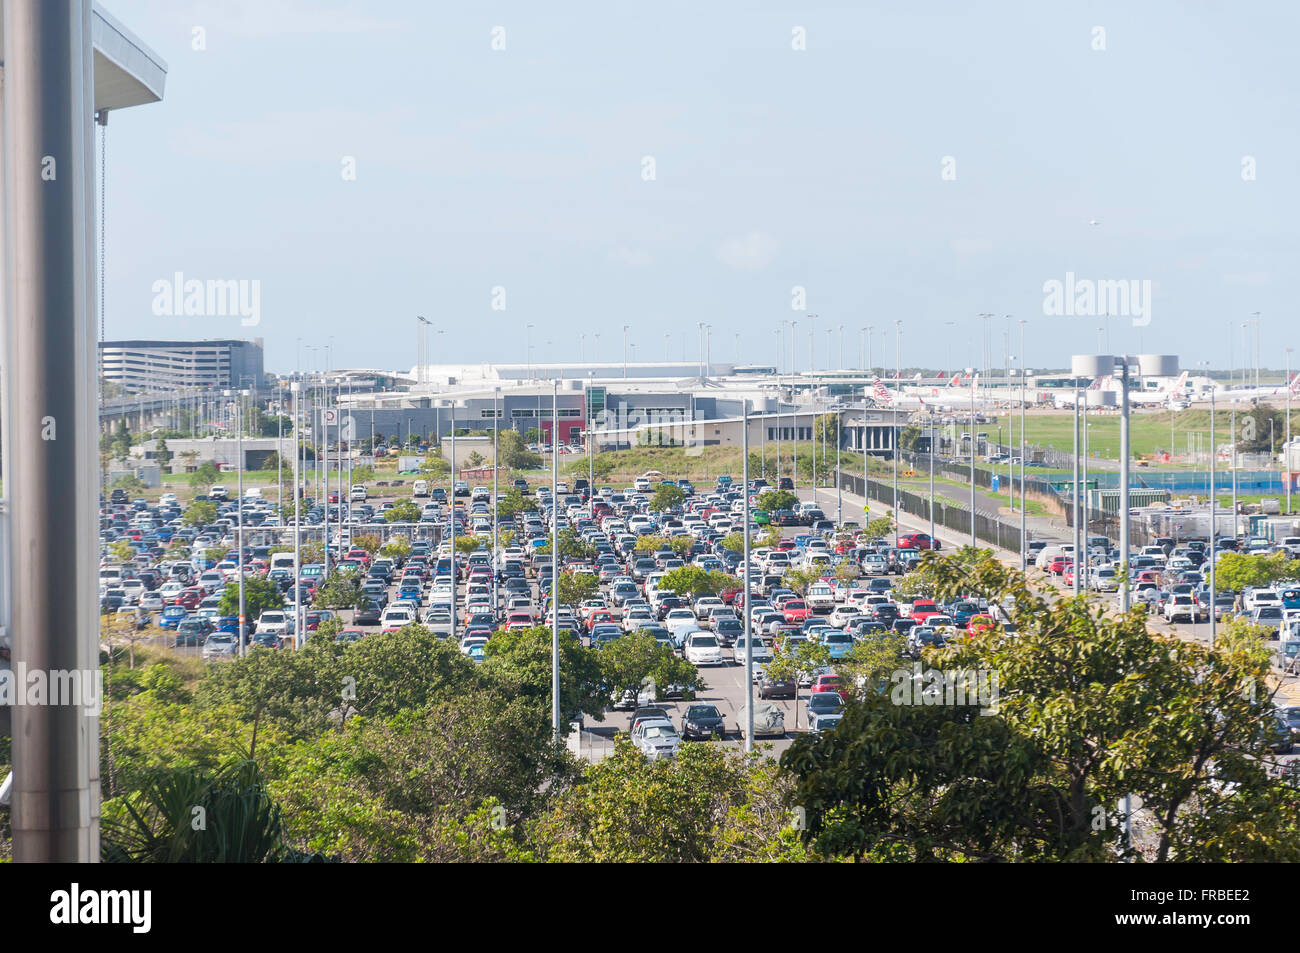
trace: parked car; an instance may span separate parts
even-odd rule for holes
[[[215,632],[208,636],[203,644],[202,657],[205,661],[210,660],[233,659],[238,652],[238,639],[233,633]]]
[[[645,721],[634,727],[631,733],[633,744],[648,758],[652,760],[671,758],[677,754],[682,739],[671,722],[665,718]]]
[[[725,739],[726,733],[724,720],[716,706],[709,704],[694,704],[687,707],[683,715],[681,735],[684,740],[698,739],[707,740],[712,738]]]

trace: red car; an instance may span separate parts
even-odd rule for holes
[[[924,533],[910,533],[898,537],[898,548],[922,550],[940,549],[939,541]]]
[[[801,599],[793,599],[786,601],[782,608],[783,615],[786,622],[791,624],[802,623],[808,618],[810,611],[805,601]]]
[[[843,685],[839,676],[835,674],[817,676],[814,680],[809,693],[828,692],[837,692],[846,702],[848,698],[847,690]]]
[[[940,611],[936,603],[933,600],[921,598],[923,599],[916,599],[912,604],[908,617],[917,621],[918,624],[922,624],[927,616],[939,613]]]
[[[174,604],[180,605],[191,611],[195,610],[205,595],[204,590],[200,588],[190,588],[182,591],[176,599]]]
[[[1073,563],[1072,558],[1067,556],[1057,556],[1051,562],[1048,567],[1049,573],[1060,576],[1063,575],[1066,569],[1072,567]]]

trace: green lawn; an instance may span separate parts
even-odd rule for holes
[[[1188,433],[1203,433],[1202,447],[1209,448],[1210,413],[1206,410],[1190,410],[1177,412],[1161,411],[1134,411],[1130,417],[1130,437],[1132,453],[1137,456],[1166,452],[1170,448],[1171,418],[1173,423],[1173,446],[1175,454],[1187,452]],[[1025,419],[1026,442],[1069,453],[1073,447],[1074,414],[1068,411],[1028,414]],[[1109,459],[1119,460],[1120,415],[1109,413],[1087,415],[1089,452]],[[995,424],[983,427],[995,441],[1000,427],[1002,443],[1019,443],[1020,417],[1014,413],[998,416]],[[1215,411],[1216,442],[1224,442],[1230,432],[1231,412]]]

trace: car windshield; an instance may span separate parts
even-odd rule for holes
[[[676,732],[671,727],[665,726],[651,725],[644,730],[644,737],[649,738],[670,738],[676,736]]]
[[[696,637],[692,642],[692,647],[717,647],[717,642],[712,636]]]
[[[687,710],[687,718],[715,718],[719,717],[716,707],[711,706],[694,706]]]

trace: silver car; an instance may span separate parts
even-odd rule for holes
[[[217,632],[210,634],[204,643],[201,655],[204,660],[214,660],[234,658],[238,652],[238,639],[233,633]]]
[[[652,760],[671,758],[675,756],[680,744],[680,736],[671,722],[665,719],[656,719],[638,724],[632,734],[633,743],[646,757]]]

